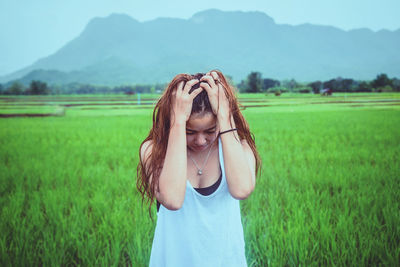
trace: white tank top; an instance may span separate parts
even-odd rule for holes
[[[247,266],[245,255],[245,246],[241,218],[239,201],[233,198],[229,192],[225,174],[224,164],[221,140],[219,138],[219,159],[222,172],[222,180],[217,190],[210,195],[205,196],[196,191],[188,180],[187,182],[184,202],[182,208],[176,211],[167,210],[162,204],[157,214],[157,222],[152,247],[149,267],[160,267],[164,266],[169,267],[215,267],[224,266],[237,267]]]

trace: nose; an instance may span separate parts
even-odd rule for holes
[[[207,141],[205,135],[201,134],[199,134],[196,136],[195,143],[198,146],[202,146],[206,145]]]

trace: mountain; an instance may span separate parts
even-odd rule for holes
[[[400,43],[400,29],[396,31],[385,30],[374,32],[368,29],[345,31],[334,27],[305,24],[296,26],[276,24],[272,18],[261,12],[228,12],[212,9],[194,14],[190,19],[159,18],[148,22],[139,22],[127,15],[113,14],[104,18],[93,18],[79,36],[68,43],[54,54],[39,60],[30,66],[0,79],[3,82],[21,78],[25,83],[32,79],[39,79],[52,83],[62,83],[77,82],[114,85],[118,84],[167,82],[179,73],[189,73],[204,72],[216,68],[233,77],[236,82],[242,79],[251,71],[260,71],[265,78],[286,79],[294,78],[300,81],[324,80],[340,76],[358,79],[372,79],[379,73],[385,73],[391,76],[400,76],[400,54],[398,50]]]

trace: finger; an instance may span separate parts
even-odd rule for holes
[[[204,90],[202,87],[200,87],[194,90],[190,93],[190,96],[192,100],[200,93]]]
[[[207,93],[211,92],[212,89],[211,89],[210,85],[206,82],[202,82],[200,83],[200,87],[201,87],[207,91]]]
[[[216,93],[215,90],[213,90],[207,82],[201,82],[200,85],[200,87],[206,90],[211,106],[214,114],[217,114],[218,106],[218,96],[214,94]]]
[[[185,84],[185,86],[183,90],[183,92],[184,90],[187,94],[189,91],[192,87],[194,85],[200,82],[199,81],[198,79],[193,79],[189,81]]]
[[[184,84],[184,81],[181,81],[178,85],[176,90],[176,94],[180,95],[182,92]]]
[[[215,81],[218,81],[215,83],[220,82],[221,82],[220,78],[216,72],[214,71],[210,73],[212,74],[211,75]]]
[[[215,87],[216,85],[216,84],[212,76],[210,75],[206,75],[202,77],[200,81],[206,81],[211,87]]]

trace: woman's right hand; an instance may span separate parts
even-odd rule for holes
[[[190,118],[193,101],[193,99],[204,89],[200,87],[194,90],[189,94],[189,90],[193,87],[192,86],[200,82],[198,79],[194,79],[185,83],[184,81],[180,82],[177,87],[172,94],[173,98],[172,105],[173,105],[171,115],[171,127],[175,123],[185,123]]]

